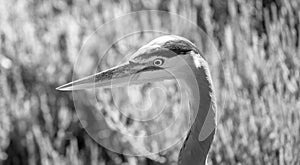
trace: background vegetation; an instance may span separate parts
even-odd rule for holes
[[[154,1],[124,1],[68,0],[64,1],[56,0],[47,1],[31,0],[0,0],[0,141],[0,164],[155,164],[154,158],[130,157],[115,153],[107,150],[90,138],[81,125],[75,111],[72,94],[59,92],[54,89],[58,86],[72,80],[73,68],[79,51],[85,39],[99,26],[112,19],[132,11],[155,9],[176,13],[196,23],[207,32],[217,46],[221,56],[221,62],[212,67],[218,92],[217,96],[220,103],[226,103],[218,109],[219,119],[217,133],[208,159],[210,164],[300,164],[300,89],[300,36],[300,2],[296,0],[216,0],[182,1],[176,0]],[[95,42],[97,46],[91,45],[89,53],[92,60],[98,61],[97,53],[103,44],[109,44],[114,37],[108,38],[98,38]],[[140,23],[146,19],[138,19],[123,26],[114,27],[112,31],[121,32],[132,25]],[[170,150],[158,156],[166,159],[165,163],[172,163],[177,160]],[[157,16],[149,19],[148,26],[152,26],[154,20],[176,24],[167,18]],[[93,109],[92,105],[79,99],[79,105],[86,109]],[[115,56],[105,64],[106,68],[115,64]],[[113,55],[122,52],[122,47],[113,47]],[[141,46],[137,39],[130,49],[135,49]],[[94,67],[95,63],[89,63],[86,67]],[[123,119],[116,118],[122,122],[131,122]],[[85,73],[75,73],[79,77]]]

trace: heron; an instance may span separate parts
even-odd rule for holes
[[[178,79],[183,82],[188,90],[189,102],[189,108],[196,112],[194,121],[187,132],[182,146],[179,152],[178,161],[177,165],[201,165],[207,163],[207,158],[216,130],[216,100],[210,72],[208,64],[203,55],[196,46],[196,45],[189,40],[183,37],[175,35],[163,35],[151,41],[139,49],[130,57],[128,61],[122,64],[75,81],[68,83],[57,88],[57,90],[65,91],[80,90],[98,87],[106,88],[110,88],[122,86],[130,84],[139,84],[155,82],[174,79]]]

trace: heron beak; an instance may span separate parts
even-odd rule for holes
[[[160,67],[152,66],[145,66],[145,64],[134,63],[129,61],[128,63],[120,65],[115,67],[95,74],[75,81],[68,83],[55,89],[65,91],[77,90],[88,89],[99,87],[110,87],[110,88],[123,86],[137,84],[141,84],[149,82],[160,81],[168,79],[173,79],[174,77],[164,69]]]

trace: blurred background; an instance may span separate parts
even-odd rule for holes
[[[106,52],[110,56],[101,60],[103,49],[116,40],[118,35],[135,26],[148,28],[167,25],[176,26],[176,22],[167,15],[149,15],[145,18],[132,19],[126,24],[110,27],[107,35],[100,34],[93,37],[82,52],[87,59],[83,68],[73,69],[84,41],[102,24],[131,12],[143,10],[158,10],[175,13],[193,22],[202,28],[215,45],[220,55],[215,57],[207,56],[216,88],[219,107],[218,112],[218,129],[208,159],[208,164],[300,164],[300,152],[300,47],[300,2],[296,0],[189,0],[185,1],[173,0],[130,1],[126,0],[101,1],[93,0],[53,0],[49,1],[31,0],[0,0],[0,164],[9,165],[30,164],[109,164],[147,165],[155,164],[158,159],[167,164],[173,164],[177,161],[176,152],[179,150],[175,147],[151,157],[128,156],[113,152],[100,145],[88,135],[80,122],[76,113],[72,93],[55,91],[56,87],[92,72],[101,70],[114,66],[119,63],[124,55],[132,53],[145,43],[153,38],[145,34],[140,34],[128,42],[119,42]],[[111,128],[109,143],[124,149],[137,145],[135,141],[127,140],[128,145],[120,142],[125,140],[114,134],[114,128],[125,126],[133,130],[142,130],[129,118],[123,116],[111,106],[112,91],[103,89],[97,97],[102,99],[101,109],[108,116],[102,124]],[[172,96],[168,101],[169,109],[174,110],[178,99],[176,84],[165,84],[167,96]],[[91,110],[96,106],[85,100],[90,94],[82,94],[76,97],[76,107],[80,109]],[[147,84],[133,88],[129,91],[141,93],[141,99],[151,85]],[[152,141],[156,144],[167,142],[170,137],[161,137]],[[192,31],[186,31],[185,36],[193,41],[189,36],[193,36]],[[127,92],[129,99],[138,95]],[[154,98],[161,96],[157,90]],[[165,121],[172,115],[165,114]],[[174,132],[174,134],[180,132],[179,126]],[[129,100],[120,99],[122,103]]]

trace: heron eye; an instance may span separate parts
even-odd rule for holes
[[[157,59],[155,59],[153,63],[155,66],[159,66],[163,65],[164,61],[163,59],[159,58]]]

